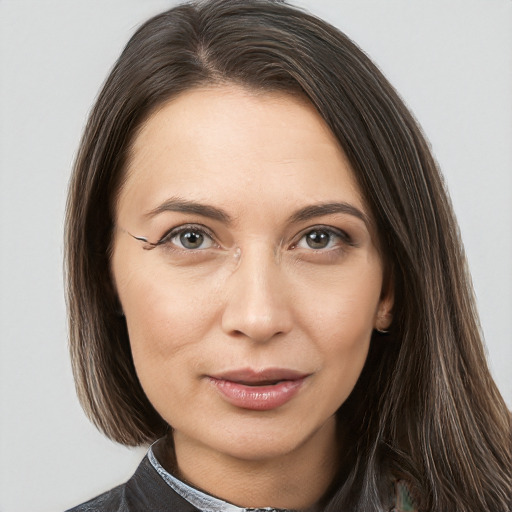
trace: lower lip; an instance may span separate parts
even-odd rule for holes
[[[226,400],[231,404],[240,408],[259,411],[265,411],[275,409],[289,402],[298,392],[305,381],[306,377],[300,379],[294,380],[283,381],[274,385],[252,386],[247,385],[227,380],[218,379],[210,377],[209,380]]]

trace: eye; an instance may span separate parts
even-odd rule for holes
[[[205,236],[201,233],[197,231],[188,230],[179,234],[172,239],[173,243],[177,244],[178,240],[182,247],[188,249],[199,249],[205,242]]]
[[[330,249],[335,247],[341,243],[350,244],[349,236],[340,231],[326,228],[316,228],[308,231],[303,235],[295,246],[299,248],[306,248],[317,250]]]
[[[171,244],[180,249],[191,250],[198,250],[207,249],[213,247],[215,243],[211,235],[204,230],[196,226],[181,226],[173,229],[163,237],[156,245],[160,245]]]

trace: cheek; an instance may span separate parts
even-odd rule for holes
[[[168,413],[169,397],[173,397],[172,403],[181,403],[191,392],[187,378],[187,373],[194,361],[190,354],[197,350],[196,346],[202,335],[202,329],[206,321],[198,315],[197,311],[201,311],[190,300],[168,290],[164,293],[158,285],[148,285],[137,289],[138,297],[127,300],[125,312],[133,361],[138,378],[149,400],[158,411],[169,421]]]
[[[313,342],[321,355],[325,371],[326,384],[331,390],[336,409],[348,397],[361,373],[367,356],[381,293],[381,274],[377,266],[376,270],[363,268],[356,272],[333,274],[327,279],[316,279],[314,287],[311,282],[307,284],[308,293],[300,289],[295,297],[295,306],[304,314],[297,314],[296,318],[301,319],[301,328]]]
[[[126,318],[131,348],[137,372],[142,381],[143,374],[157,374],[156,369],[162,374],[173,365],[179,367],[179,362],[201,339],[211,324],[214,316],[212,294],[210,290],[186,279],[162,279],[162,272],[158,278],[139,269],[133,271],[118,287],[120,298]]]
[[[329,398],[324,398],[321,394],[316,397],[319,404],[323,399],[331,412],[336,411],[347,399],[353,390],[365,364],[369,349],[372,330],[372,317],[366,312],[361,312],[360,308],[354,307],[350,302],[342,307],[334,308],[330,316],[319,317],[319,322],[315,338],[318,349],[322,355],[323,368],[321,373],[323,385],[318,388]]]
[[[161,293],[160,287],[147,287],[157,289],[149,290],[146,296],[141,288],[140,298],[128,304],[125,311],[132,350],[134,354],[139,352],[147,354],[152,354],[156,357],[163,356],[168,356],[178,351],[192,340],[197,339],[207,320],[207,312],[195,301],[176,293]]]
[[[349,351],[352,344],[357,345],[360,341],[369,339],[372,331],[380,300],[382,285],[382,275],[379,267],[374,265],[365,267],[341,269],[337,272],[319,274],[310,279],[301,281],[301,286],[296,289],[293,302],[298,311],[297,318],[302,319],[302,328],[309,333],[310,337],[333,340],[332,344],[337,347],[341,343]]]
[[[322,353],[324,362],[336,385],[351,389],[359,376],[367,356],[372,332],[372,316],[369,311],[363,312],[358,308],[347,307],[332,311],[331,315],[320,318],[316,338],[317,345]]]

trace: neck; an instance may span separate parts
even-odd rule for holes
[[[334,478],[339,465],[339,461],[334,418],[302,444],[290,452],[271,457],[246,459],[237,458],[211,449],[179,432],[174,431],[174,447],[177,469],[177,476],[184,481],[205,492],[240,507],[251,508],[263,508],[268,507],[299,510],[313,507],[326,492]]]

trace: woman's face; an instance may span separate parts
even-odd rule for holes
[[[373,327],[384,328],[390,323],[391,296],[383,288],[383,268],[370,215],[344,153],[315,109],[300,98],[278,93],[257,93],[235,86],[192,89],[169,102],[151,116],[136,137],[117,205],[112,269],[115,283],[126,319],[135,367],[145,393],[158,412],[175,430],[175,438],[214,453],[255,460],[287,454],[322,436],[333,436],[334,414],[353,389],[365,361]],[[148,243],[133,237],[146,237]]]

